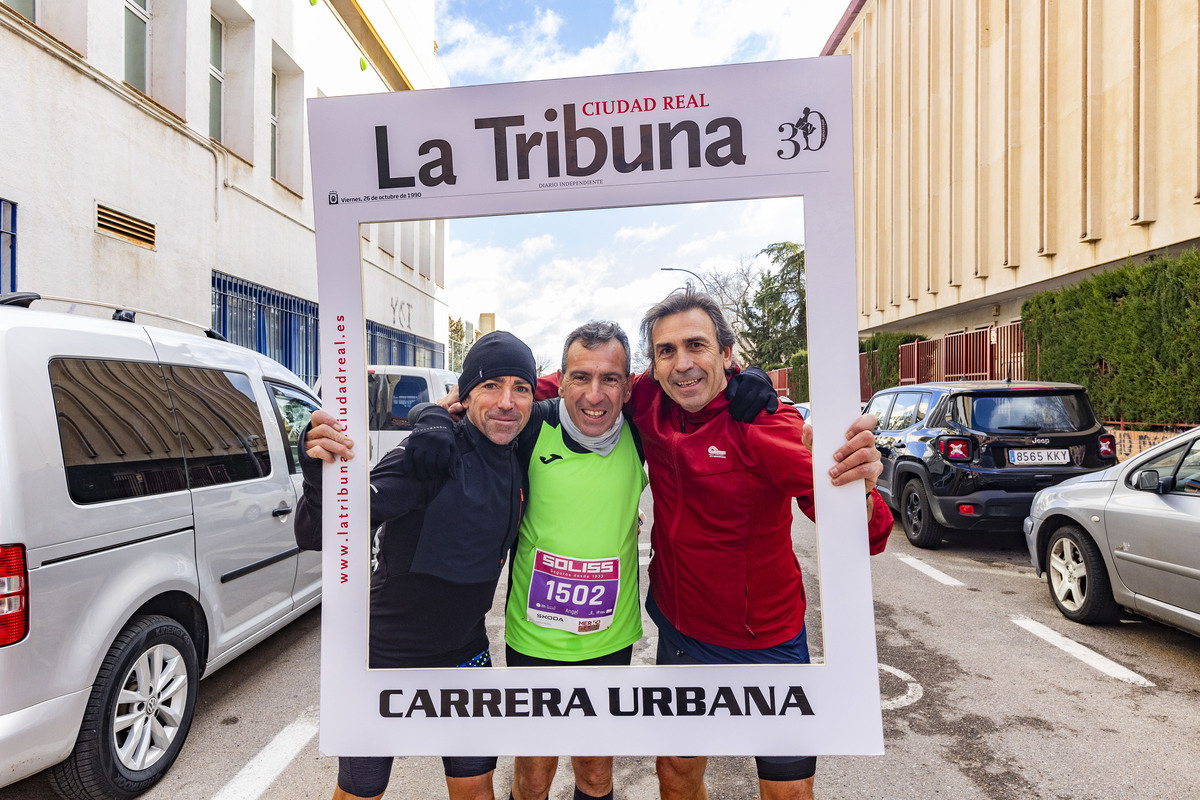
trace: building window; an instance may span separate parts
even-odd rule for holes
[[[213,329],[230,341],[271,357],[293,371],[310,385],[314,384],[318,374],[318,323],[319,315],[318,304],[222,273],[213,272],[212,284]]]
[[[443,345],[407,332],[368,320],[366,325],[368,356],[368,363],[376,365],[414,365],[442,369],[445,364],[445,350]]]
[[[272,70],[271,77],[270,116],[270,173],[272,178],[278,178],[278,129],[279,125],[278,112],[278,74]]]
[[[145,93],[149,90],[147,81],[149,46],[148,30],[150,15],[149,0],[125,0],[124,41],[125,82]]]
[[[301,194],[305,191],[304,166],[306,158],[303,145],[305,90],[304,74],[296,63],[279,44],[272,42],[271,76],[270,138],[271,176],[294,193]]]
[[[16,291],[16,266],[17,244],[16,230],[17,214],[17,205],[0,197],[0,294]]]
[[[12,9],[31,22],[35,22],[35,9],[36,7],[35,0],[0,0],[0,5],[4,5]]]
[[[215,16],[210,16],[210,59],[209,82],[210,95],[209,116],[209,137],[218,142],[222,141],[223,123],[224,89],[225,80],[223,47],[224,41],[224,26],[221,20]]]

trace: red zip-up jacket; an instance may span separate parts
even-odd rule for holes
[[[800,567],[791,546],[792,497],[810,520],[814,518],[812,458],[801,439],[803,421],[794,409],[784,405],[774,414],[760,414],[751,425],[732,420],[723,392],[699,412],[689,413],[673,402],[647,373],[635,377],[629,410],[643,440],[654,504],[653,557],[649,569],[651,591],[661,612],[681,633],[709,644],[744,649],[773,647],[797,636],[803,628],[806,603]],[[870,554],[882,553],[894,519],[878,492],[872,492],[875,507],[868,527]]]

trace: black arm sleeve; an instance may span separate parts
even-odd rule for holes
[[[404,468],[403,445],[389,452],[370,473],[370,531],[385,522],[425,506],[445,482],[444,478],[431,481],[419,481],[409,476]],[[326,465],[322,460],[309,457],[302,446],[299,450],[299,458],[303,475],[303,492],[298,502],[294,525],[294,533],[297,544],[302,550],[322,550],[322,488]],[[331,477],[337,475],[338,481],[351,468],[349,460],[339,459],[329,470]],[[299,441],[304,442],[308,432],[307,426]]]

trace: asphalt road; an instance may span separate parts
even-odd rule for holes
[[[816,785],[819,798],[958,798],[1076,800],[1123,798],[1174,800],[1200,795],[1200,639],[1135,617],[1104,627],[1081,627],[1060,616],[1042,580],[1034,578],[1021,535],[958,536],[935,551],[912,549],[897,526],[886,552],[872,560],[886,752],[882,757],[820,758]],[[185,749],[169,775],[144,798],[151,800],[328,799],[336,778],[336,760],[319,757],[314,736],[318,707],[320,611],[314,611],[200,684],[198,712]],[[440,759],[398,759],[388,797],[422,798],[444,796]],[[708,785],[711,798],[756,798],[758,789],[750,759],[716,757],[709,762]],[[652,758],[618,758],[616,766],[617,797],[633,800],[658,797]],[[794,526],[795,549],[808,576],[816,576],[814,527],[802,518]],[[0,790],[0,800],[49,800],[54,797],[43,777],[37,776]],[[819,587],[809,577],[809,641],[820,656]],[[1041,637],[1055,633],[1110,661],[1097,667]],[[569,769],[564,763],[551,796],[559,800],[572,797]],[[499,798],[507,796],[512,759],[502,759],[495,779]],[[652,659],[653,639],[635,648],[635,661]]]

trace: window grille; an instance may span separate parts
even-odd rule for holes
[[[318,332],[319,309],[316,303],[229,275],[214,271],[212,281],[213,329],[232,342],[256,351],[276,360],[305,380],[310,386],[315,383],[319,370]]]
[[[319,312],[318,304],[223,273],[213,272],[213,329],[232,342],[264,354],[278,361],[301,377],[311,386],[319,374],[318,330]],[[373,321],[366,321],[368,363],[374,364],[409,365],[444,368],[445,360],[444,345]]]
[[[410,365],[437,368],[444,368],[445,354],[443,345],[408,332],[393,328],[368,320],[366,324],[368,359],[369,364],[384,365]]]

